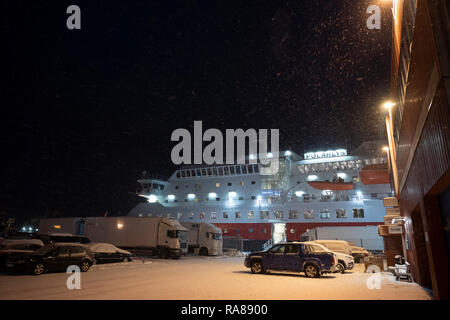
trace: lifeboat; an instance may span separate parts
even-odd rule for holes
[[[389,184],[390,182],[390,178],[388,170],[387,164],[376,164],[374,165],[369,165],[362,168],[359,174],[360,174],[361,182],[366,185],[377,184]]]
[[[309,181],[307,184],[313,188],[320,190],[350,190],[354,188],[353,182],[333,181]]]

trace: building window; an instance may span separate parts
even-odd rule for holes
[[[249,211],[248,215],[248,219],[253,219],[254,217],[254,211]]]
[[[223,219],[228,219],[228,212],[223,212]]]
[[[346,211],[345,209],[336,209],[336,218],[339,219],[345,219],[347,218]]]
[[[353,217],[356,218],[364,218],[364,210],[363,208],[359,208],[357,209],[353,209]]]
[[[306,209],[304,212],[304,219],[314,219],[314,214],[313,209]]]
[[[283,218],[283,211],[274,211],[274,215],[275,219],[280,220],[284,219]]]
[[[329,219],[331,218],[330,213],[328,209],[321,209],[319,213],[320,219]]]
[[[241,215],[240,212],[235,212],[235,218],[238,219],[242,216]]]
[[[260,219],[269,219],[269,211],[260,211]]]
[[[191,211],[189,214],[189,219],[193,219],[194,215],[193,211],[192,213]]]
[[[205,215],[205,213],[204,212],[200,212],[200,216],[199,217],[200,219],[204,219]]]
[[[289,219],[298,219],[299,215],[298,211],[296,210],[289,210]]]

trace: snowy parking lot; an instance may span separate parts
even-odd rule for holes
[[[148,299],[187,299],[191,300],[210,299],[300,300],[305,299],[420,299],[427,300],[431,298],[425,289],[414,283],[396,282],[393,276],[387,273],[378,274],[369,281],[374,288],[379,278],[379,288],[368,289],[367,280],[375,274],[363,273],[363,266],[357,264],[353,271],[342,274],[329,274],[319,278],[311,279],[297,273],[275,272],[269,274],[255,275],[243,266],[244,257],[213,257],[187,256],[176,260],[167,260],[146,258],[129,262],[94,266],[86,273],[81,273],[81,289],[68,290],[66,283],[69,273],[50,273],[39,276],[0,274],[0,299]]]

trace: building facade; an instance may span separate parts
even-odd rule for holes
[[[450,2],[445,0],[393,0],[393,48],[391,80],[391,95],[394,99],[395,106],[392,110],[393,134],[398,172],[400,211],[405,220],[405,231],[404,235],[407,259],[411,264],[411,270],[414,280],[420,284],[433,290],[435,299],[450,299],[449,247],[450,241],[450,111]]]

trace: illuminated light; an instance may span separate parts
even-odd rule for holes
[[[290,151],[286,151],[285,154],[285,156],[290,156],[291,154],[291,152]]]
[[[381,149],[385,152],[389,152],[389,147],[385,146]]]
[[[257,200],[260,201],[262,200],[262,196],[260,194],[258,197],[257,195]]]
[[[119,222],[118,224],[117,222],[117,229],[122,230],[124,226],[124,224]]]
[[[273,154],[272,153],[268,153],[267,156],[268,158],[272,158],[273,156]]]
[[[175,195],[171,194],[169,195],[168,196],[169,201],[170,200],[174,200],[175,199]]]
[[[22,231],[26,231],[26,227],[22,227]]]
[[[295,194],[297,197],[302,197],[304,193],[305,195],[305,192],[303,191],[296,191]]]
[[[337,173],[337,176],[342,179],[345,179],[347,176],[347,174],[345,173]]]
[[[237,193],[233,191],[232,191],[228,193],[228,196],[230,200],[234,199],[237,195]]]
[[[40,230],[37,228],[34,230],[37,232]]]
[[[148,201],[149,203],[153,203],[157,202],[157,197],[155,195],[152,195],[148,196]]]
[[[217,194],[213,192],[212,192],[208,194],[208,197],[211,198],[216,198],[217,196]]]
[[[31,231],[32,231],[32,227],[29,227],[28,230]]]
[[[322,193],[324,195],[328,195],[333,192],[330,190],[323,190]]]
[[[395,104],[389,101],[387,103],[386,101],[383,105],[383,107],[387,110],[391,109],[394,105],[395,107]]]
[[[255,156],[252,154],[251,153],[249,157],[251,160],[255,159]]]
[[[362,196],[362,192],[361,191],[357,191],[357,195],[360,196]]]
[[[61,229],[61,225],[54,225],[53,227],[56,229]]]
[[[189,194],[188,193],[187,198],[191,200],[195,199],[195,194],[191,194],[193,193]]]
[[[318,179],[318,176],[316,175],[309,175],[307,178],[308,181],[314,181]]]

